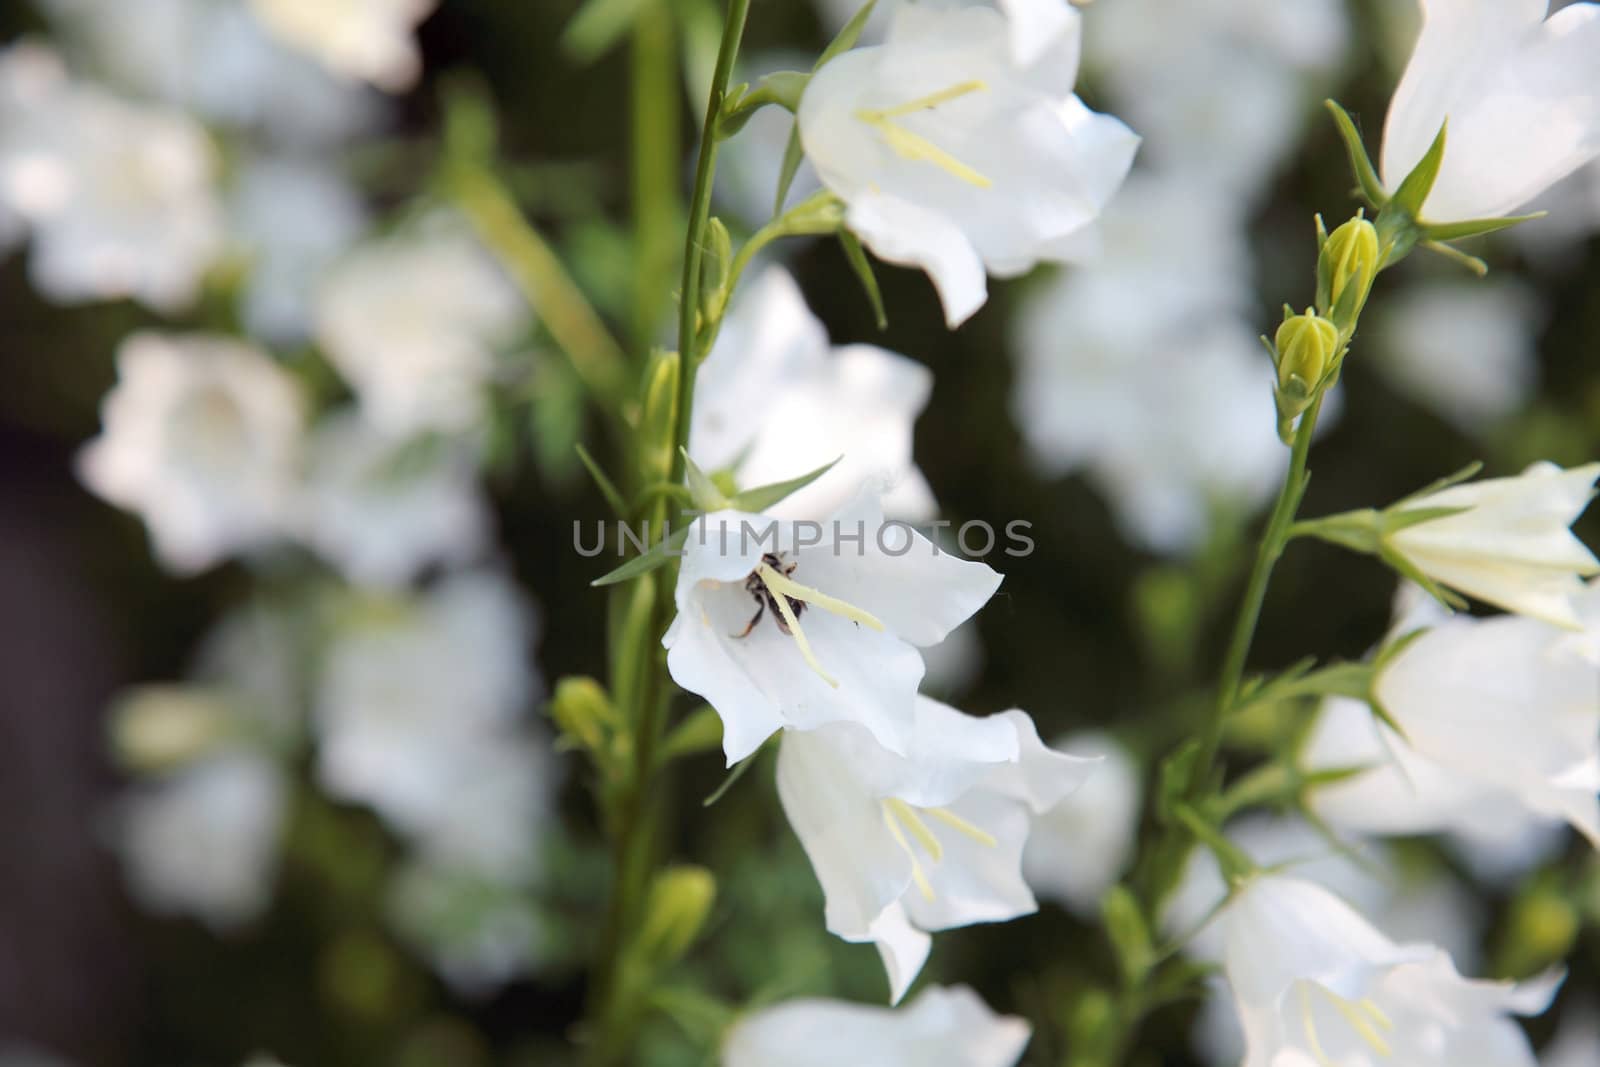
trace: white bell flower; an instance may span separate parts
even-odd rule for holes
[[[688,533],[676,588],[677,616],[663,639],[671,675],[680,686],[707,699],[724,723],[724,749],[730,765],[753,753],[771,734],[785,727],[807,730],[840,721],[860,723],[890,751],[907,753],[913,743],[915,696],[925,667],[916,647],[936,644],[990,599],[1002,577],[986,565],[943,552],[904,523],[884,521],[879,499],[869,488],[826,522],[788,522],[727,510],[700,517]]]
[[[835,1067],[844,1063],[877,1067],[1014,1067],[1031,1038],[1031,1026],[1022,1018],[996,1015],[973,990],[963,986],[949,988],[930,986],[904,1007],[893,1009],[818,998],[794,999],[748,1014],[730,1029],[721,1048],[721,1067]]]
[[[508,983],[528,973],[538,963],[550,940],[546,920],[524,889],[483,882],[460,870],[429,862],[409,862],[400,867],[386,886],[386,918],[399,935],[421,955],[456,993],[468,999],[485,1000]]]
[[[824,326],[808,308],[794,278],[779,266],[762,273],[734,305],[698,378],[688,453],[703,470],[734,469],[739,485],[749,487],[785,481],[839,459],[826,475],[777,504],[769,513],[782,518],[822,518],[844,504],[869,478],[887,485],[883,504],[886,515],[923,522],[938,514],[932,492],[912,457],[912,424],[928,403],[933,375],[918,362],[871,345],[830,346]]]
[[[1083,786],[1036,820],[1024,856],[1024,875],[1029,886],[1041,897],[1057,900],[1084,919],[1097,918],[1102,895],[1121,877],[1133,855],[1139,821],[1142,783],[1139,765],[1125,746],[1107,734],[1089,731],[1059,738],[1054,747],[1102,759]]]
[[[253,347],[220,336],[141,333],[126,339],[117,354],[119,381],[102,403],[102,433],[86,445],[78,457],[78,476],[95,494],[142,515],[150,531],[154,552],[164,565],[178,573],[198,572],[235,553],[255,549],[276,539],[287,517],[302,430],[304,398],[294,379],[269,357]]]
[[[357,411],[343,411],[327,416],[310,438],[308,471],[301,491],[299,521],[302,535],[349,580],[358,585],[401,588],[432,564],[463,565],[480,556],[488,544],[491,525],[489,507],[478,482],[475,449],[456,441],[434,437],[399,443],[375,431]]]
[[[859,724],[846,722],[784,734],[777,769],[778,796],[824,890],[827,929],[848,941],[876,943],[888,973],[892,999],[898,1001],[918,973],[931,947],[929,932],[985,922],[1003,921],[1034,912],[1038,905],[1021,873],[1023,847],[1038,816],[1056,806],[1086,780],[1097,761],[1054,752],[1040,743],[1031,718],[1017,709],[985,718],[971,716],[919,695],[910,746],[903,756],[887,751]]]
[[[1390,512],[1400,515],[1421,509],[1466,509],[1459,513],[1406,526],[1385,535],[1389,547],[1430,579],[1504,609],[1572,628],[1580,626],[1572,601],[1584,592],[1580,577],[1600,574],[1600,560],[1568,529],[1592,500],[1600,462],[1564,471],[1550,463],[1536,463],[1518,476],[1468,482],[1414,498]]]
[[[1409,63],[1392,100],[1385,124],[1381,167],[1384,183],[1392,192],[1423,157],[1448,118],[1448,133],[1440,173],[1421,211],[1429,222],[1440,223],[1506,216],[1600,154],[1600,64],[1600,3],[1574,3],[1546,18],[1549,0],[1423,0],[1424,23]]]
[[[1518,807],[1548,818],[1564,818],[1600,848],[1600,662],[1585,653],[1585,643],[1600,627],[1600,583],[1591,582],[1577,603],[1588,628],[1582,637],[1535,619],[1503,615],[1486,619],[1457,617],[1428,630],[1387,662],[1374,682],[1375,697],[1401,730],[1400,748],[1408,748],[1444,770],[1459,783],[1458,790],[1489,788],[1512,798]]]
[[[1424,943],[1396,944],[1336,895],[1310,882],[1283,876],[1262,876],[1240,889],[1222,916],[1226,974],[1246,1037],[1245,1067],[1311,1067],[1316,1064],[1369,1067],[1392,1063],[1415,1067],[1454,1067],[1465,1062],[1492,1067],[1533,1067],[1534,1057],[1522,1030],[1509,1015],[1539,1013],[1547,1007],[1558,983],[1546,980],[1521,985],[1464,979],[1443,949]]]
[[[485,390],[500,350],[518,340],[530,325],[530,313],[519,292],[457,216],[436,213],[397,234],[359,247],[324,278],[317,302],[316,335],[337,370],[351,384],[370,423],[384,432],[400,438],[427,431],[464,432],[478,426],[482,420]]]
[[[1023,274],[1040,261],[1063,261],[1081,253],[1085,234],[1127,175],[1138,140],[1119,120],[1089,111],[1070,90],[1077,69],[1077,19],[1031,64],[1020,63],[1012,49],[1013,22],[992,8],[900,3],[894,10],[885,44],[844,52],[815,73],[803,95],[797,115],[803,147],[825,185],[848,205],[847,224],[882,260],[921,267],[930,274],[952,329],[970,317],[987,299],[985,271],[1002,277]]]
[[[413,35],[417,26],[432,13],[439,0],[250,0],[251,7],[262,23],[282,40],[314,57],[337,75],[368,82],[393,93],[412,87],[422,72],[422,59]]]

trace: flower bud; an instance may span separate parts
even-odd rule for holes
[[[1308,309],[1304,314],[1287,318],[1278,329],[1275,342],[1280,393],[1305,391],[1305,400],[1310,401],[1310,391],[1327,373],[1338,353],[1339,331],[1333,323]]]
[[[650,477],[661,480],[669,478],[673,465],[675,442],[675,426],[678,398],[679,357],[676,352],[657,350],[652,353],[645,375],[639,426],[642,466]]]
[[[110,741],[113,753],[119,765],[131,771],[158,772],[189,762],[214,748],[230,731],[229,716],[215,693],[183,686],[143,686],[121,699],[113,710],[110,721]]]
[[[702,866],[683,865],[665,869],[654,879],[649,894],[645,917],[635,949],[643,959],[658,967],[670,964],[682,956],[698,935],[715,900],[716,888],[714,876]]]
[[[1381,266],[1380,243],[1375,225],[1358,215],[1337,228],[1324,243],[1318,265],[1319,294],[1324,311],[1339,319],[1347,317],[1353,320],[1365,302],[1366,295]],[[1359,287],[1351,292],[1352,284]]]
[[[550,704],[550,713],[562,733],[589,751],[598,751],[604,744],[608,725],[616,721],[616,715],[606,691],[595,679],[588,677],[567,677],[559,680]]]

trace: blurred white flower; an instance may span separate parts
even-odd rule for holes
[[[223,248],[222,212],[213,189],[217,160],[204,130],[184,114],[130,102],[86,83],[71,80],[52,53],[37,45],[21,44],[0,52],[0,200],[30,225],[33,242],[29,273],[43,295],[63,303],[132,298],[167,314],[182,310],[196,298],[204,274]]]
[[[1382,358],[1371,361],[1397,388],[1466,431],[1477,431],[1524,408],[1536,388],[1538,372],[1536,335],[1544,317],[1537,293],[1525,284],[1512,279],[1476,280],[1469,282],[1433,282],[1403,290],[1374,310],[1373,331],[1384,350]]]
[[[1339,0],[1122,0],[1089,11],[1085,62],[1102,75],[1114,105],[1142,133],[1144,157],[1176,177],[1192,192],[1207,186],[1229,200],[1251,200],[1264,193],[1301,134],[1323,89],[1339,68],[1349,43],[1348,16]]]
[[[1057,753],[1041,744],[1029,715],[1015,710],[979,719],[919,695],[910,745],[904,757],[884,750],[862,726],[848,721],[784,734],[776,770],[779,798],[823,888],[828,930],[849,941],[876,943],[888,974],[892,1000],[898,1001],[920,970],[932,944],[928,932],[1010,919],[1036,911],[1037,904],[1021,872],[1023,849],[1037,817],[1057,805],[1089,777],[1097,761]]]
[[[117,357],[119,381],[102,403],[102,433],[86,445],[78,457],[78,476],[94,492],[113,503],[141,514],[150,530],[155,554],[167,568],[183,574],[202,570],[232,554],[265,545],[278,537],[290,498],[302,426],[304,400],[294,380],[270,358],[253,347],[224,337],[139,333],[124,340]]]
[[[391,588],[404,586],[431,564],[460,565],[479,557],[488,543],[491,518],[478,482],[476,450],[460,442],[434,436],[401,443],[376,432],[357,411],[346,410],[327,415],[310,436],[308,472],[301,494],[299,522],[304,538],[355,584]]]
[[[771,267],[760,275],[735,304],[697,380],[689,450],[697,464],[708,471],[732,468],[741,486],[752,487],[794,478],[838,459],[830,473],[770,509],[774,516],[820,519],[847,502],[865,480],[885,484],[884,513],[911,521],[927,521],[937,513],[937,504],[912,455],[912,424],[926,405],[932,386],[932,373],[914,361],[868,344],[830,347],[824,325],[812,314],[793,278],[782,267]]]
[[[1421,212],[1426,219],[1439,223],[1508,215],[1600,153],[1600,66],[1593,61],[1600,48],[1600,4],[1575,3],[1546,18],[1549,0],[1423,0],[1424,23],[1409,63],[1391,102],[1384,130],[1381,167],[1384,184],[1393,191],[1422,158],[1448,118],[1449,128],[1441,170]]]
[[[1083,254],[1086,232],[1125,178],[1139,139],[1118,120],[1089,111],[1071,92],[1077,64],[1077,16],[1037,62],[1024,66],[1013,57],[1009,19],[989,7],[946,7],[897,3],[885,45],[852,50],[830,61],[813,76],[801,100],[798,116],[804,150],[826,186],[848,204],[847,223],[881,259],[924,268],[935,283],[952,329],[972,315],[987,299],[985,275],[1017,276],[1044,260],[1060,261]]]
[[[479,426],[484,404],[483,392],[492,375],[498,350],[516,341],[530,325],[530,312],[519,293],[457,216],[436,213],[396,235],[364,245],[338,264],[323,282],[317,305],[317,337],[337,369],[351,383],[370,422],[383,432],[402,438],[425,431],[465,432]]]
[[[482,814],[477,805],[487,797],[507,800],[503,814],[512,820],[538,806],[527,798],[541,784],[507,764],[519,758],[518,723],[539,691],[531,666],[532,618],[513,584],[501,574],[484,571],[454,574],[414,600],[383,600],[351,606],[327,649],[314,700],[314,725],[319,735],[316,778],[329,795],[371,806],[401,835],[441,849],[462,848],[485,869],[503,863],[511,870],[526,864],[532,835],[510,842],[497,824],[474,827],[452,816],[464,805]]]
[[[1576,1004],[1567,1003],[1563,1009],[1562,1024],[1555,1037],[1543,1051],[1539,1060],[1540,1067],[1600,1067],[1600,1010],[1592,1000]]]
[[[338,75],[369,82],[392,93],[410,89],[422,72],[422,58],[413,36],[416,27],[433,12],[439,0],[250,0],[251,7],[267,28],[287,42],[313,56]]]
[[[425,956],[445,981],[461,995],[472,998],[486,997],[527,972],[537,963],[545,941],[541,920],[524,891],[473,878],[448,867],[426,862],[404,864],[388,887],[387,917],[399,934]]]
[[[972,990],[963,986],[948,988],[931,985],[904,1007],[894,1009],[816,998],[790,1000],[746,1015],[727,1033],[721,1052],[721,1067],[832,1067],[845,1063],[885,1067],[1014,1067],[1031,1038],[1031,1026],[1022,1018],[996,1015]]]
[[[1568,530],[1592,500],[1600,462],[1564,471],[1550,463],[1536,463],[1518,476],[1472,481],[1410,499],[1395,511],[1399,515],[1434,508],[1466,510],[1409,525],[1385,535],[1389,547],[1425,575],[1442,584],[1507,610],[1576,629],[1579,625],[1574,602],[1584,591],[1580,577],[1600,574],[1600,560]]]
[[[243,166],[232,194],[231,215],[233,242],[248,261],[247,283],[241,295],[243,319],[249,332],[274,344],[294,344],[306,340],[312,332],[314,300],[318,281],[335,259],[359,237],[366,224],[366,214],[358,192],[336,171],[308,159],[279,156],[254,159]]]
[[[730,765],[753,753],[771,734],[785,727],[806,730],[841,721],[861,724],[886,748],[904,754],[912,743],[915,695],[925,669],[915,647],[935,644],[990,599],[1002,579],[990,567],[940,551],[904,523],[885,523],[877,496],[869,488],[826,522],[789,522],[728,510],[701,517],[689,531],[675,593],[677,616],[663,639],[671,675],[680,686],[705,698],[724,721],[724,749]]]
[[[1099,732],[1082,732],[1057,739],[1054,748],[1101,759],[1083,786],[1037,818],[1024,855],[1023,872],[1028,885],[1040,896],[1057,901],[1088,920],[1098,916],[1101,897],[1120,878],[1133,855],[1140,813],[1142,781],[1139,766],[1127,748],[1110,736]]]
[[[1531,1067],[1534,1058],[1521,1028],[1508,1016],[1539,1013],[1547,1007],[1557,983],[1546,980],[1521,986],[1462,978],[1445,951],[1428,944],[1395,944],[1333,893],[1311,883],[1283,876],[1260,876],[1243,887],[1221,917],[1226,974],[1246,1037],[1245,1067],[1331,1063],[1367,1067],[1389,1062],[1415,1067],[1448,1067],[1469,1062],[1487,1067]]]
[[[159,914],[195,916],[220,933],[239,926],[258,916],[270,902],[278,853],[278,839],[284,815],[285,785],[277,765],[262,756],[239,750],[192,764],[161,780],[139,786],[121,800],[114,822],[117,847],[124,860],[131,891],[142,907]]]

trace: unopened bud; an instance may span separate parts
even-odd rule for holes
[[[716,892],[715,880],[710,871],[700,866],[682,865],[664,870],[653,881],[649,894],[646,913],[636,947],[641,958],[658,967],[673,963],[684,954],[700,932],[715,900]]]
[[[129,771],[158,772],[186,763],[214,748],[230,731],[228,713],[216,693],[178,685],[142,687],[123,697],[113,709],[110,720],[110,741],[116,761]]]
[[[608,725],[616,721],[616,715],[606,691],[595,679],[588,677],[567,677],[559,680],[550,704],[550,713],[561,732],[589,751],[599,751],[604,744]]]
[[[1339,332],[1333,323],[1308,309],[1305,314],[1288,317],[1278,329],[1275,340],[1280,391],[1297,390],[1296,379],[1307,390],[1316,385],[1328,371],[1337,355]]]
[[[670,478],[675,450],[675,429],[678,395],[679,358],[676,352],[656,350],[651,356],[644,378],[645,383],[640,415],[639,438],[642,446],[641,462],[649,477],[659,480]]]
[[[1349,319],[1353,323],[1381,266],[1380,242],[1375,225],[1358,215],[1337,228],[1324,243],[1318,265],[1319,292],[1324,310],[1339,320]]]

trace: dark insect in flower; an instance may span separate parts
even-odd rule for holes
[[[782,633],[789,635],[791,631],[778,606],[775,596],[757,570],[748,575],[745,581],[745,588],[757,602],[757,611],[743,631],[731,636],[745,638],[760,621],[766,611],[771,610],[776,625]],[[785,564],[779,554],[765,553],[761,559],[761,565],[768,566],[785,575],[792,575],[798,565],[798,561]],[[806,602],[792,597],[785,597],[791,612],[797,620],[806,608]]]

